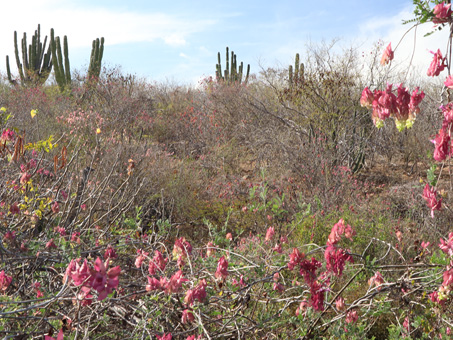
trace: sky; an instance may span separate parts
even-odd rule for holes
[[[13,74],[17,74],[14,56],[14,30],[20,38],[26,31],[29,43],[37,25],[41,24],[41,35],[50,35],[50,29],[54,28],[56,36],[68,36],[71,69],[85,71],[88,67],[92,41],[99,37],[105,37],[105,46],[103,64],[111,68],[120,66],[124,74],[132,74],[153,81],[183,84],[194,84],[202,78],[214,75],[218,52],[221,52],[223,68],[226,45],[235,52],[238,60],[251,65],[251,73],[258,73],[262,68],[292,65],[296,53],[301,53],[302,60],[307,44],[338,38],[343,46],[355,46],[367,53],[379,38],[386,44],[392,41],[392,47],[396,46],[401,37],[410,26],[401,24],[403,19],[411,19],[413,10],[412,0],[341,0],[308,1],[304,0],[241,0],[216,1],[194,0],[174,0],[170,1],[144,0],[22,0],[18,1],[6,0],[2,7],[4,15],[0,21],[0,45],[4,54],[9,55]],[[431,58],[428,50],[445,49],[445,32],[423,39],[423,34],[433,27],[427,23],[424,28],[417,29],[417,56],[413,62],[428,66]],[[395,52],[395,59],[409,58],[413,49],[414,37],[412,29]],[[4,56],[0,65],[0,72],[6,72]]]

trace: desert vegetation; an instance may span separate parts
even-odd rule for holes
[[[435,51],[427,75],[447,78],[443,87],[428,80],[408,79],[404,66],[391,66],[398,51],[380,41],[366,54],[356,48],[340,48],[341,41],[309,45],[289,68],[270,68],[249,74],[227,49],[225,71],[218,56],[217,77],[204,79],[198,86],[183,86],[152,82],[122,73],[120,67],[101,67],[104,39],[94,41],[89,71],[70,71],[66,36],[63,51],[53,31],[46,58],[37,29],[33,44],[34,66],[19,67],[18,79],[9,67],[0,84],[0,336],[8,339],[449,339],[452,326],[453,240],[451,201],[451,126],[452,122],[450,60]],[[415,1],[415,26],[428,21],[448,30],[452,22],[450,5]]]

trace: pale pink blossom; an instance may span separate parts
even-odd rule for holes
[[[227,272],[228,264],[228,263],[224,256],[223,256],[219,259],[217,269],[215,273],[215,277],[225,279],[228,275],[228,270]]]
[[[389,43],[389,44],[384,51],[383,55],[381,59],[381,65],[385,65],[389,63],[394,57],[394,53],[391,48],[391,43]]]

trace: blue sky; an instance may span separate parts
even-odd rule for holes
[[[401,25],[401,20],[411,18],[412,0],[389,1],[329,0],[322,1],[288,0],[271,1],[261,0],[225,1],[183,0],[163,1],[141,0],[118,1],[114,0],[23,0],[10,2],[3,6],[0,41],[3,53],[14,60],[13,33],[16,29],[20,37],[25,31],[30,37],[40,22],[42,33],[49,34],[50,28],[54,28],[57,36],[68,35],[71,67],[82,70],[87,68],[92,39],[105,36],[104,62],[111,66],[120,65],[125,73],[131,73],[151,80],[184,83],[195,83],[200,77],[214,75],[217,53],[221,51],[223,66],[226,45],[236,53],[240,62],[250,63],[252,73],[260,71],[260,66],[267,67],[291,64],[296,52],[303,53],[307,43],[340,38],[343,45],[352,44],[366,50],[380,38],[387,42],[398,39],[407,28]],[[437,49],[436,43],[423,40],[418,47],[424,49]],[[5,72],[4,60],[0,65],[0,71]],[[17,74],[15,62],[11,70]]]

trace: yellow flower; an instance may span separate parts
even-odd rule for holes
[[[31,110],[31,112],[30,113],[32,118],[33,118],[37,115],[38,111],[39,110]]]
[[[1,107],[0,110],[0,112],[6,112],[7,109],[5,107]]]
[[[96,130],[96,134],[100,134],[101,132],[100,128],[97,128]]]

